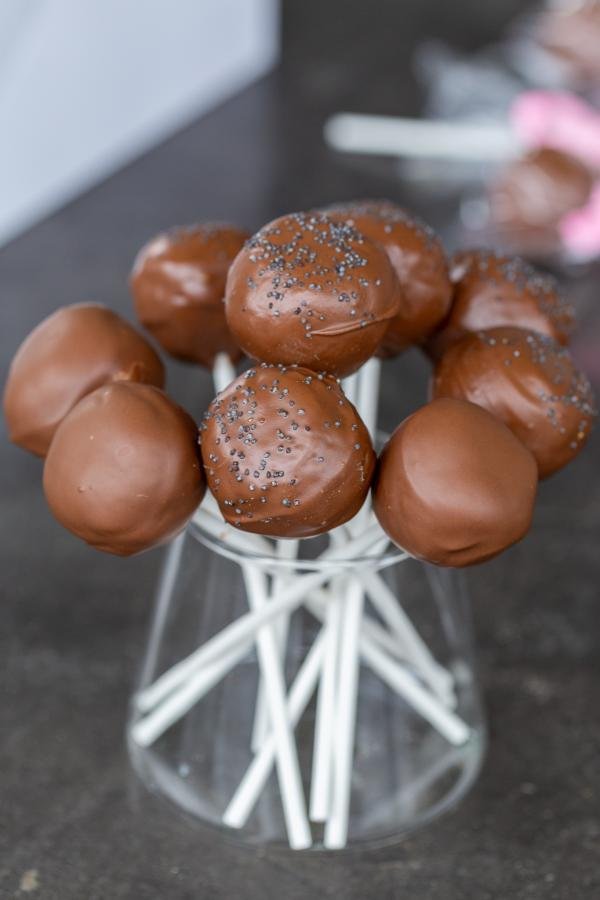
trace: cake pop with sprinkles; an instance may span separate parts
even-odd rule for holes
[[[231,331],[241,347],[252,358],[271,363],[296,364],[342,377],[356,371],[377,349],[391,320],[400,308],[401,296],[397,278],[384,250],[348,224],[337,222],[320,213],[297,213],[284,216],[266,225],[248,241],[235,260],[229,272],[226,294],[226,316]]]
[[[510,257],[488,250],[477,249],[460,252],[451,260],[450,275],[455,286],[452,307],[440,330],[433,335],[427,345],[428,353],[438,359],[448,347],[467,333],[502,326],[515,326],[548,335],[564,346],[568,343],[575,321],[573,305],[562,295],[555,279],[539,272],[519,257]]]
[[[335,378],[303,368],[262,364],[243,373],[212,401],[201,427],[201,448],[208,484],[226,521],[238,529],[283,538],[303,538],[325,532],[342,524],[354,516],[366,499],[375,466],[375,455],[368,432],[353,405],[347,400]]]
[[[536,457],[540,477],[546,477],[564,466],[580,452],[588,437],[597,414],[592,389],[588,379],[575,365],[568,351],[547,336],[511,327],[503,327],[468,335],[448,350],[436,367],[431,390],[433,397],[456,397],[476,403],[500,418]]]
[[[248,236],[246,232],[232,225],[221,223],[206,223],[185,227],[174,228],[155,237],[139,251],[129,280],[136,312],[140,321],[153,335],[167,352],[178,359],[210,367],[218,353],[225,353],[234,360],[240,357],[240,351],[227,326],[223,302],[227,273],[232,262]]]
[[[402,301],[399,312],[390,322],[378,352],[382,356],[393,356],[411,345],[422,343],[443,320],[447,314],[452,300],[452,289],[445,252],[433,229],[395,204],[389,201],[358,201],[333,206],[323,211],[329,216],[347,222],[368,237],[382,245],[386,251],[398,278],[402,291]]]

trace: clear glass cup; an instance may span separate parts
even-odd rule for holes
[[[363,659],[360,664],[348,827],[348,846],[389,844],[454,806],[475,781],[483,758],[486,731],[474,659],[469,603],[461,573],[408,559],[395,547],[333,562],[317,558],[327,545],[327,537],[300,541],[297,559],[283,559],[275,542],[261,540],[268,551],[241,551],[194,520],[167,553],[138,690],[133,698],[128,729],[128,744],[133,766],[146,785],[207,824],[223,827],[223,814],[254,757],[251,747],[260,672],[254,645],[249,646],[237,665],[150,746],[141,746],[134,736],[143,716],[136,701],[155,680],[249,610],[242,566],[267,572],[270,586],[281,594],[303,577],[319,575],[325,589],[333,580],[342,599],[345,585],[358,574],[376,581],[406,615],[437,662],[451,674],[455,696],[454,714],[469,726],[468,740],[454,747]],[[226,830],[231,836],[250,843],[288,843],[279,785],[274,767],[244,827]],[[284,654],[284,672],[289,689],[323,624],[313,612],[318,599],[323,613],[327,594],[309,593],[312,613],[303,604],[291,615]],[[318,684],[294,732],[307,808],[309,803]],[[388,632],[381,653],[423,685],[423,673],[396,647],[394,633],[375,606],[367,593],[361,631]],[[324,824],[310,823],[314,849],[323,848]]]

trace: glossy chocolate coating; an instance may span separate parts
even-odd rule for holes
[[[533,456],[502,422],[480,407],[461,400],[445,398],[432,401],[402,422],[390,438],[381,455],[374,483],[374,507],[378,520],[391,539],[414,556],[439,565],[456,567],[474,564],[491,558],[522,538],[530,527],[537,485],[537,468]]]
[[[368,432],[354,407],[346,398],[336,380],[329,375],[318,375],[305,368],[276,366],[263,364],[242,374],[212,401],[201,429],[201,448],[208,484],[227,522],[243,530],[285,538],[303,538],[325,532],[342,524],[354,516],[365,500],[375,467],[375,455]]]
[[[135,261],[130,280],[136,313],[140,321],[155,337],[166,351],[177,358],[211,367],[217,353],[222,352],[237,360],[241,354],[227,327],[223,302],[227,273],[232,262],[248,236],[246,232],[229,225],[215,223],[175,229],[157,236],[140,251]]]
[[[162,387],[164,383],[164,366],[153,348],[127,321],[100,304],[79,304],[61,308],[40,323],[21,344],[11,364],[4,392],[4,411],[11,441],[39,456],[45,456],[55,431],[62,419],[82,397],[104,384],[114,381],[138,381]]]
[[[445,253],[441,243],[431,228],[389,201],[364,201],[334,206],[323,211],[330,217],[347,222],[370,239],[382,245],[386,251],[398,278],[402,291],[402,301],[399,312],[391,321],[378,351],[381,356],[393,356],[412,344],[422,343],[447,315],[452,300],[452,290]]]
[[[384,250],[351,227],[334,221],[319,213],[299,213],[284,216],[263,227],[242,249],[231,267],[227,282],[226,313],[229,327],[243,349],[253,358],[272,363],[295,364],[341,376],[354,372],[375,352],[391,320],[399,309],[400,291],[396,276]]]
[[[503,421],[533,454],[537,462],[540,477],[546,477],[566,465],[582,448],[590,433],[596,413],[591,385],[585,375],[576,368],[568,351],[550,338],[533,332],[509,327],[488,330],[468,335],[448,350],[436,367],[431,390],[433,397],[456,397],[481,405]]]
[[[501,229],[556,228],[561,219],[568,213],[585,205],[588,201],[593,183],[591,172],[581,162],[562,152],[551,148],[539,148],[509,163],[493,184],[490,191],[490,206],[493,223]]]
[[[131,383],[116,383],[98,389],[80,401],[59,426],[45,462],[44,488],[51,510],[60,523],[96,549],[124,556],[142,551],[169,540],[183,528],[203,498],[205,481],[199,453],[197,428],[189,415],[156,387]]]
[[[502,326],[515,326],[551,336],[561,344],[567,344],[574,325],[574,308],[561,294],[556,281],[551,276],[543,275],[518,257],[509,257],[483,249],[464,251],[455,255],[451,261],[450,276],[455,285],[453,302],[450,312],[441,329],[432,336],[427,345],[427,351],[435,359],[439,359],[446,349],[467,333]]]

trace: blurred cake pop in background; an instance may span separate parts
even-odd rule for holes
[[[543,10],[536,18],[533,30],[533,38],[537,45],[549,55],[560,69],[565,79],[582,88],[600,85],[600,3],[595,0],[561,0],[561,2],[548,3]]]

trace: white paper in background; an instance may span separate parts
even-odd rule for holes
[[[27,227],[267,71],[277,59],[279,35],[277,0],[0,0],[0,245]]]

